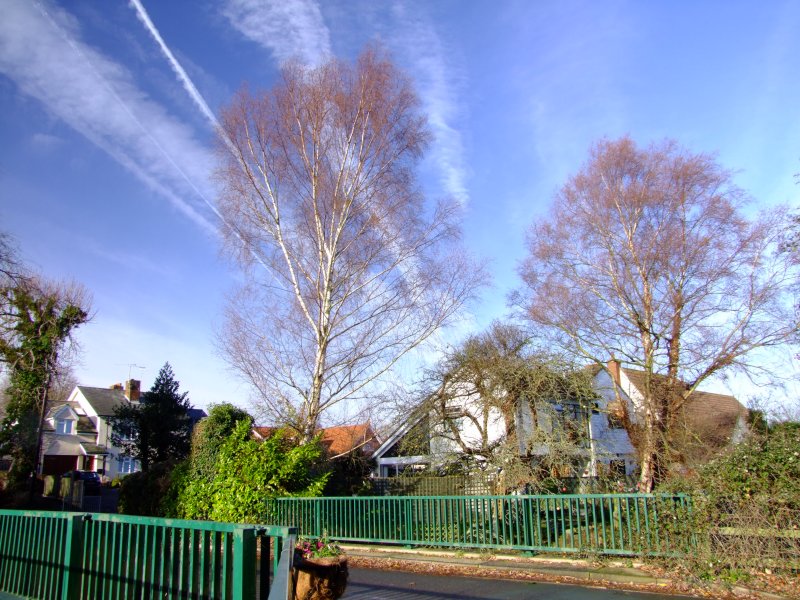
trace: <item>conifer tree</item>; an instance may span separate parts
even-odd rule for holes
[[[117,408],[112,421],[113,427],[112,440],[115,445],[123,449],[123,454],[140,461],[143,471],[147,471],[154,464],[169,460],[182,460],[188,456],[190,448],[191,424],[188,412],[191,407],[188,397],[188,392],[181,393],[171,365],[167,362],[160,370],[154,384],[148,392],[143,393],[140,402],[123,405]]]

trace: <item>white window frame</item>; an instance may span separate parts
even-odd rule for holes
[[[55,419],[55,430],[56,434],[61,435],[71,435],[73,432],[73,419]]]
[[[119,467],[118,472],[121,474],[129,474],[133,473],[137,471],[137,462],[134,458],[126,456],[119,456]]]

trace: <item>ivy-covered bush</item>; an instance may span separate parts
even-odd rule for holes
[[[169,515],[182,518],[235,522],[260,522],[266,514],[269,500],[278,497],[301,496],[317,496],[321,494],[329,475],[318,467],[322,451],[318,440],[298,446],[284,431],[278,431],[263,442],[251,438],[251,420],[247,419],[237,423],[232,432],[221,445],[215,459],[212,477],[197,473],[190,467],[180,472],[173,479],[174,504],[169,507]]]
[[[707,494],[718,501],[723,501],[731,507],[751,507],[755,504],[762,505],[775,511],[788,510],[800,510],[800,423],[783,423],[774,426],[764,435],[755,436],[733,448],[728,454],[709,463],[701,472],[701,482]]]
[[[214,477],[217,457],[222,446],[233,431],[238,423],[245,421],[252,424],[252,417],[245,411],[228,402],[210,406],[207,417],[202,420],[196,425],[192,436],[191,453],[190,457],[192,477],[202,477],[209,481]]]
[[[322,449],[318,440],[300,445],[285,432],[280,430],[263,442],[252,438],[252,418],[245,412],[230,404],[211,406],[209,417],[200,422],[192,438],[191,458],[178,463],[164,463],[153,466],[149,472],[132,474],[124,479],[120,491],[120,513],[230,522],[258,522],[264,520],[269,500],[277,497],[321,495],[329,476],[321,461]]]
[[[800,562],[800,541],[797,536],[800,526],[800,423],[781,423],[751,436],[705,466],[695,476],[666,482],[659,491],[688,492],[692,498],[692,512],[679,522],[691,535],[694,545],[691,552],[682,555],[679,565],[704,578],[734,582],[752,580],[766,573],[785,587],[797,589],[796,569]]]

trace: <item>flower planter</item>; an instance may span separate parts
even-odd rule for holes
[[[320,558],[304,558],[300,552],[296,552],[292,571],[293,593],[293,600],[336,600],[344,594],[348,577],[347,559],[343,556]]]

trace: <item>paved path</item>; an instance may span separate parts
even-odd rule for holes
[[[674,600],[679,597],[673,596],[612,590],[594,589],[566,585],[459,577],[446,577],[396,571],[385,571],[351,568],[347,590],[342,599],[347,600],[568,600]]]

